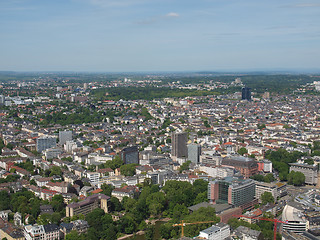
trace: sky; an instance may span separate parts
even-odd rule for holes
[[[0,0],[0,71],[70,71],[115,72],[164,71],[236,71],[259,70],[297,70],[320,69],[320,0],[269,0],[265,1],[253,0]]]

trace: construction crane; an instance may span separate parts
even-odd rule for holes
[[[213,223],[217,221],[210,221],[198,222],[188,223],[184,223],[184,220],[182,220],[181,223],[177,224],[173,224],[172,226],[181,226],[181,237],[184,237],[184,226],[189,225],[196,224],[209,223]]]
[[[253,216],[252,217],[243,215],[233,215],[233,217],[240,218],[242,217],[251,219],[255,219],[260,220],[269,221],[274,223],[274,240],[276,240],[277,224],[278,223],[287,223],[289,222],[285,222],[277,219],[273,219],[261,217],[257,217]]]

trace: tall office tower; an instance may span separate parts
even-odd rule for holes
[[[59,131],[59,144],[62,145],[66,143],[66,141],[72,141],[72,131],[68,130],[66,131]]]
[[[36,148],[38,152],[42,152],[44,150],[51,148],[56,147],[56,139],[57,138],[53,137],[44,136],[42,137],[37,138],[36,144]]]
[[[189,144],[188,146],[187,144],[188,154],[188,160],[191,161],[191,162],[196,164],[200,162],[201,148],[201,146],[197,144]]]
[[[242,89],[242,100],[246,100],[250,101],[251,99],[251,88],[245,87],[243,88]]]
[[[0,95],[0,103],[2,106],[5,102],[5,96],[4,95]]]
[[[136,146],[131,146],[133,147],[128,147],[123,149],[121,152],[121,159],[123,160],[124,164],[130,164],[134,163],[139,164],[139,156],[138,147]]]
[[[187,133],[183,132],[178,132],[180,133],[173,133],[172,136],[172,156],[178,158],[184,158],[188,157],[187,140]]]

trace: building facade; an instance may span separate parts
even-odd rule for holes
[[[215,203],[227,203],[234,206],[241,206],[246,204],[255,200],[255,182],[251,179],[247,179],[245,180],[237,178],[226,178],[222,180],[217,180],[209,182],[208,187],[208,198],[210,202]]]
[[[124,164],[133,164],[131,163],[139,164],[139,156],[138,147],[136,146],[131,146],[133,147],[128,147],[123,149],[121,152],[121,159],[123,160]]]
[[[172,156],[178,158],[186,158],[188,157],[187,140],[187,133],[183,132],[177,132],[172,134]]]
[[[299,233],[307,231],[309,228],[309,222],[305,217],[301,211],[294,207],[289,205],[286,205],[283,210],[282,215],[282,221],[286,222],[288,223],[284,223],[282,227],[284,231]]]
[[[68,130],[64,131],[59,131],[59,144],[62,145],[66,143],[68,141],[72,141],[72,131]]]
[[[208,228],[204,230],[200,231],[199,237],[200,239],[217,240],[223,240],[228,238],[229,236],[230,238],[230,226],[227,224],[221,222]]]
[[[36,148],[38,152],[41,152],[47,149],[51,148],[56,147],[56,139],[57,138],[53,137],[44,136],[42,137],[37,138],[36,144]]]
[[[305,176],[305,183],[307,184],[316,185],[318,182],[318,166],[309,165],[309,164],[290,163],[289,162],[290,168],[290,172],[292,171],[299,172],[303,173]]]
[[[287,195],[287,188],[286,184],[282,183],[270,183],[260,182],[256,181],[255,184],[256,188],[255,189],[255,197],[256,199],[260,199],[262,194],[265,192],[270,192],[275,200],[279,197],[283,197],[283,196]]]
[[[110,197],[103,194],[96,194],[88,197],[84,200],[79,202],[75,202],[67,205],[66,210],[66,215],[67,217],[71,217],[75,215],[81,214],[85,215],[93,211],[94,209],[99,208],[103,209],[107,214],[108,210],[108,202],[110,198]]]
[[[245,87],[243,87],[242,90],[242,100],[246,100],[250,101],[251,99],[251,88]]]
[[[232,156],[230,157],[226,157],[222,159],[221,165],[223,166],[227,166],[232,167],[239,171],[243,177],[248,178],[258,173],[258,166],[257,161],[254,160],[246,157],[240,156]]]
[[[188,155],[187,153],[188,157],[189,158],[187,159],[193,163],[198,164],[200,161],[201,150],[201,146],[197,144],[189,144],[188,146],[187,144]]]

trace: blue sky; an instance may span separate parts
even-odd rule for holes
[[[99,71],[106,72],[139,71],[213,71],[289,69],[293,70],[310,69],[320,69],[320,0],[270,0],[266,1],[252,0],[0,0],[0,70],[25,71]]]

